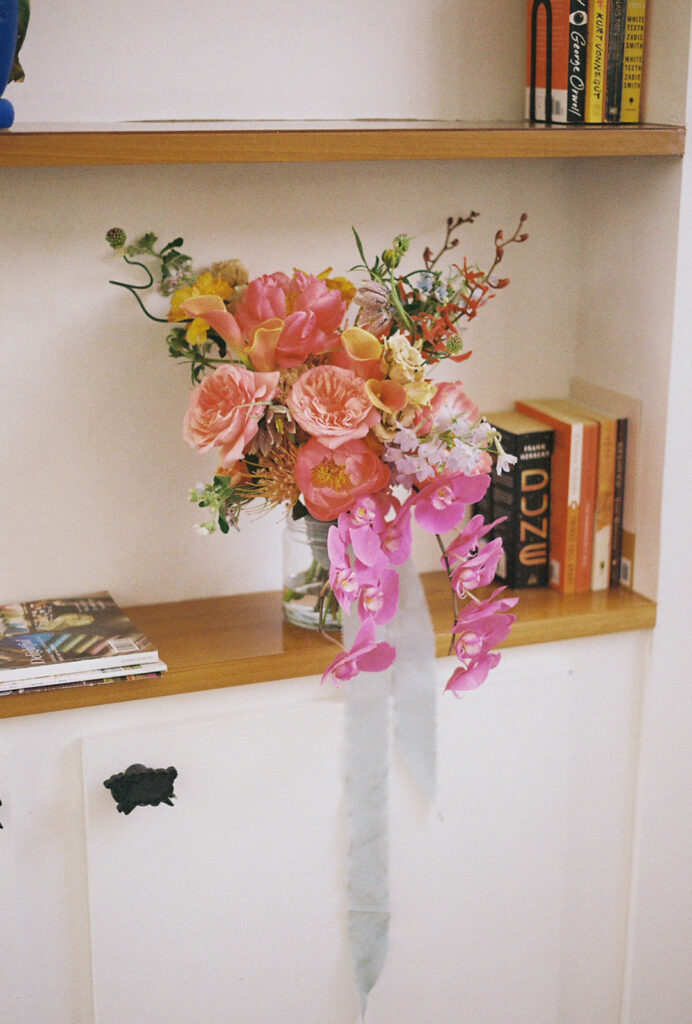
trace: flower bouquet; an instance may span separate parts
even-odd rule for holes
[[[357,618],[358,628],[351,649],[341,648],[323,677],[341,683],[362,671],[377,672],[389,668],[397,655],[393,645],[378,637],[377,628],[393,621],[399,604],[400,568],[410,559],[413,523],[436,536],[455,602],[451,644],[459,662],[446,687],[456,693],[479,686],[500,658],[494,649],[510,630],[515,599],[501,596],[501,588],[481,600],[473,592],[493,581],[502,543],[488,537],[494,526],[466,510],[484,496],[493,466],[500,472],[512,461],[502,450],[500,436],[482,416],[459,382],[435,382],[430,374],[441,361],[462,362],[471,355],[462,342],[462,328],[509,281],[496,273],[507,245],[525,241],[524,213],[511,237],[496,232],[493,257],[486,271],[462,258],[442,269],[443,258],[457,247],[459,229],[479,216],[473,211],[467,217],[449,218],[439,252],[426,248],[419,267],[403,272],[411,240],[403,234],[371,261],[354,231],[360,262],[350,270],[362,279],[357,283],[326,270],[316,275],[299,270],[271,273],[252,279],[237,258],[196,270],[179,237],[158,249],[158,238],[150,232],[129,246],[121,228],[110,229],[106,240],[148,276],[141,286],[113,280],[133,294],[147,316],[170,325],[167,339],[170,356],[188,362],[193,387],[183,426],[183,438],[202,453],[216,448],[220,461],[212,482],[191,492],[191,498],[210,515],[199,529],[227,531],[251,510],[285,505],[294,524],[309,524],[313,564],[284,589],[285,608],[313,593],[320,627],[335,626],[341,611]],[[171,301],[166,318],[152,315],[141,295],[154,287]]]

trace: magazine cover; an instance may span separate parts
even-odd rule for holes
[[[119,667],[156,661],[159,653],[151,642],[120,609],[108,592],[75,597],[51,599],[0,606],[0,682],[76,671],[96,665],[102,667]]]

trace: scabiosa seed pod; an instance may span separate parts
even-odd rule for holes
[[[126,235],[122,228],[114,227],[107,231],[106,236],[106,240],[111,247],[115,249],[120,248],[125,245],[126,239]]]
[[[448,353],[455,355],[460,354],[463,350],[463,343],[462,338],[458,335],[452,335],[446,339],[445,345]]]

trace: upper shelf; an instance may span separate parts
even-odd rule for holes
[[[114,165],[397,160],[643,156],[679,156],[684,153],[685,131],[684,127],[651,125],[578,126],[529,124],[525,122],[476,124],[440,121],[364,121],[332,122],[217,121],[205,122],[141,122],[110,124],[21,124],[0,132],[0,166]]]

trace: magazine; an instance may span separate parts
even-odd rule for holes
[[[79,672],[85,669],[102,668],[122,668],[133,665],[147,664],[158,661],[158,651],[152,643],[135,625],[106,591],[77,597],[47,599],[0,606],[0,683],[10,681]]]

